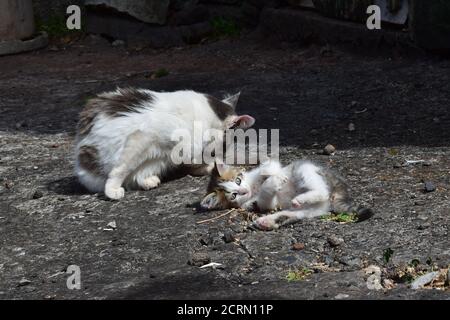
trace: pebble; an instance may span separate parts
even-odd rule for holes
[[[125,41],[121,40],[118,39],[118,40],[113,41],[111,45],[114,47],[120,47],[125,46]]]
[[[26,286],[32,283],[31,282],[31,281],[25,278],[22,278],[19,282],[19,286]]]
[[[345,299],[350,297],[349,296],[348,294],[343,294],[341,293],[337,295],[334,297],[334,299],[339,300]]]
[[[42,191],[38,190],[35,190],[32,194],[32,199],[39,199],[43,197],[43,195]]]
[[[230,243],[235,241],[234,233],[230,230],[226,230],[224,233],[223,237],[222,237],[225,243]]]
[[[117,227],[117,225],[115,221],[113,221],[109,223],[108,222],[107,227],[113,228],[111,229],[116,229]]]
[[[355,125],[352,123],[351,122],[348,126],[348,131],[351,132],[355,131],[356,129]]]
[[[336,247],[344,243],[344,239],[336,236],[334,235],[330,235],[327,240],[331,247]]]
[[[435,185],[431,182],[429,181],[425,181],[424,184],[424,191],[427,192],[434,192],[436,189]]]
[[[295,243],[292,245],[292,249],[296,251],[299,251],[304,249],[305,247],[306,246],[302,243]]]
[[[211,260],[208,254],[204,252],[197,252],[193,253],[188,261],[188,264],[192,266],[196,266],[199,267],[207,264],[211,262]]]
[[[323,149],[323,154],[326,155],[331,155],[335,153],[336,149],[333,145],[329,144]]]
[[[439,274],[439,272],[431,272],[421,276],[411,283],[411,289],[415,290],[419,289],[433,281]]]

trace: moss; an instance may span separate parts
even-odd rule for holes
[[[340,213],[327,215],[322,216],[321,218],[322,220],[333,221],[341,223],[349,223],[356,222],[357,220],[357,216],[355,213],[351,213],[344,212]]]
[[[36,26],[38,31],[43,31],[47,33],[51,38],[60,38],[71,35],[76,35],[84,33],[83,24],[81,30],[68,30],[66,23],[66,17],[59,15],[51,15],[48,19],[44,20],[39,17],[36,17]]]
[[[235,21],[230,19],[226,19],[222,17],[216,17],[211,20],[211,25],[213,29],[213,35],[215,38],[232,37],[240,35],[241,31],[240,27],[238,25]]]
[[[295,281],[299,281],[303,280],[313,273],[313,271],[309,269],[305,268],[300,268],[302,269],[294,270],[289,270],[289,271],[286,276],[286,280],[290,282]]]

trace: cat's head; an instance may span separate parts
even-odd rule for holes
[[[208,95],[207,97],[208,103],[211,108],[219,119],[223,122],[224,128],[222,129],[245,129],[249,128],[253,126],[255,122],[254,118],[248,115],[238,115],[236,112],[236,107],[240,96],[240,92],[234,95],[230,95],[221,100]]]
[[[211,179],[208,186],[208,194],[203,199],[200,204],[201,208],[207,210],[216,210],[232,208],[238,208],[240,207],[251,198],[251,189],[246,180],[245,169],[238,167],[221,164],[216,162],[211,174]]]

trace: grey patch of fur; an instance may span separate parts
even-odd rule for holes
[[[94,98],[89,100],[80,114],[80,119],[78,125],[78,133],[82,136],[87,135],[93,127],[95,118],[100,114],[104,114],[113,117],[117,117],[124,116],[128,113],[137,112],[143,107],[143,102],[150,103],[153,101],[153,97],[150,93],[141,91],[133,88],[127,88],[123,89],[118,89],[118,92],[110,92],[101,94]]]
[[[220,120],[225,120],[228,116],[236,114],[235,113],[234,108],[212,96],[208,95],[207,96],[208,102],[211,108],[215,113]]]
[[[98,151],[95,147],[86,145],[80,147],[78,155],[78,159],[80,167],[94,174],[101,174],[101,168],[99,162],[99,158]]]

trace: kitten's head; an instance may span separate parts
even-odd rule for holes
[[[224,164],[220,164],[216,162],[213,170],[211,174],[211,179],[208,186],[208,193],[201,202],[201,208],[208,210],[234,208],[238,208],[240,207],[251,198],[251,190],[245,179],[246,178],[245,171],[243,168],[228,166]]]
[[[252,127],[255,122],[254,118],[248,115],[237,115],[236,110],[237,103],[239,99],[240,93],[236,93],[238,94],[228,96],[221,100],[220,100],[208,95],[207,97],[209,105],[216,115],[224,124],[224,129],[246,129]]]

